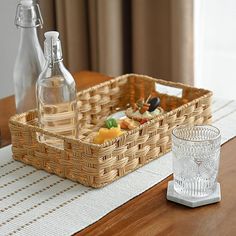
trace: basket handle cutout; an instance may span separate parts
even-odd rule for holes
[[[64,141],[63,137],[60,137],[60,136],[53,133],[49,132],[43,130],[43,131],[36,132],[36,137],[38,142],[44,144],[46,146],[48,146],[63,150],[64,150]]]
[[[155,91],[162,94],[166,94],[171,96],[180,97],[178,98],[183,98],[183,89],[181,88],[179,88],[171,86],[165,85],[155,82]]]

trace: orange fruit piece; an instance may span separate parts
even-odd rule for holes
[[[119,136],[124,133],[120,130],[120,127],[113,127],[109,129],[105,128],[100,128],[98,133],[97,136],[95,136],[94,140],[93,140],[95,144],[101,144],[108,140],[110,140]]]

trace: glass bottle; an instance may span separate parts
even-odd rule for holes
[[[72,76],[63,64],[62,60],[63,60],[60,40],[58,39],[59,33],[55,31],[50,31],[45,33],[44,52],[46,60],[45,66],[43,70],[39,76],[36,86],[36,92],[37,102],[39,121],[39,126],[44,129],[51,132],[61,135],[69,137],[77,138],[77,110],[76,89],[76,85],[74,80]],[[50,137],[45,135],[41,135],[39,141],[46,142],[55,146],[61,145],[61,143],[58,139]]]
[[[20,4],[18,4],[16,14],[15,20],[15,24],[20,30],[20,40],[18,52],[16,59],[13,73],[13,77],[15,90],[15,95],[16,109],[17,113],[19,113],[32,109],[36,108],[35,85],[38,77],[42,70],[45,63],[45,60],[37,35],[36,27],[41,26],[42,28],[42,19],[40,11],[38,4],[33,3],[33,1],[27,0],[21,0]]]

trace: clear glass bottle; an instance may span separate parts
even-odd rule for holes
[[[40,26],[42,27],[42,19],[40,11],[38,4],[36,4],[29,0],[21,0],[20,4],[18,4],[16,14],[15,21],[15,25],[19,28],[21,32],[20,41],[18,52],[16,59],[13,73],[13,77],[15,90],[15,100],[17,113],[19,113],[32,109],[36,108],[35,85],[38,77],[42,70],[45,63],[45,59],[37,36],[37,27]]]
[[[72,76],[63,64],[62,60],[63,60],[60,40],[58,39],[59,33],[55,31],[50,31],[45,33],[44,51],[46,62],[44,69],[39,76],[36,87],[37,107],[38,107],[39,123],[40,127],[48,131],[65,136],[70,137],[77,138],[77,110],[76,89],[76,85],[74,80]],[[41,135],[39,140],[55,146],[61,145],[60,141],[54,138],[45,135]]]

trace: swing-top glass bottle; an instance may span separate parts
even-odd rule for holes
[[[46,62],[44,69],[39,76],[37,83],[36,90],[38,111],[39,119],[39,123],[40,127],[48,131],[64,136],[75,138],[77,137],[77,110],[76,89],[76,85],[74,80],[72,76],[69,72],[64,66],[62,60],[63,60],[60,40],[58,39],[59,33],[55,31],[50,31],[45,33],[44,51]],[[60,140],[44,135],[40,136],[41,141],[46,142],[55,146],[61,145]]]
[[[13,74],[14,85],[15,89],[15,98],[16,108],[17,114],[31,109],[36,109],[35,87],[38,77],[42,70],[45,63],[45,59],[37,36],[37,27],[42,27],[43,22],[38,4],[36,4],[31,0],[21,0],[17,7],[15,19],[15,24],[20,30],[20,40],[18,52],[16,58]]]

